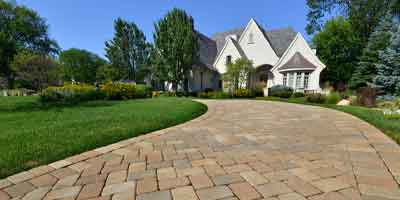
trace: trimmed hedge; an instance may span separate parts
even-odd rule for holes
[[[55,103],[75,103],[85,101],[98,100],[102,99],[113,100],[124,100],[142,98],[152,98],[152,88],[145,85],[140,85],[124,83],[114,83],[110,82],[101,86],[100,89],[95,87],[91,85],[81,84],[71,84],[65,85],[61,87],[50,87],[45,90],[40,94],[40,98],[41,102],[48,103],[54,102]]]
[[[278,85],[271,87],[270,91],[271,95],[271,96],[283,98],[289,98],[291,97],[293,93],[293,89],[289,87],[281,85]]]
[[[326,96],[318,93],[314,94],[308,94],[306,97],[306,101],[310,103],[315,103],[322,104],[326,102]]]

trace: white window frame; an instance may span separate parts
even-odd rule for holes
[[[288,78],[287,76],[289,75],[286,73],[284,73],[283,76],[283,86],[287,86]]]
[[[303,79],[304,86],[304,89],[308,89],[309,87],[310,77],[311,73],[309,72],[305,72],[304,75],[304,79],[303,77],[304,81]]]

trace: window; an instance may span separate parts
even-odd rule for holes
[[[304,88],[307,89],[308,89],[309,85],[309,72],[306,72],[304,75]]]
[[[303,88],[302,81],[302,73],[301,72],[297,72],[296,75],[296,89],[298,89]]]
[[[283,85],[286,86],[287,86],[287,73],[284,73],[283,80]]]
[[[227,57],[226,55],[226,65],[233,63],[232,62],[232,56],[228,55]]]
[[[248,44],[253,44],[254,42],[254,34],[252,33],[250,33],[248,39]]]
[[[288,87],[292,87],[293,89],[294,77],[294,73],[289,73]]]
[[[203,89],[203,80],[204,76],[203,78],[204,74],[202,71],[200,74],[201,88],[202,91]]]

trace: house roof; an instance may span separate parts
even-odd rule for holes
[[[306,59],[301,53],[297,52],[296,52],[289,61],[288,61],[277,70],[282,71],[301,69],[306,69],[313,70],[317,68],[317,66],[316,66]]]
[[[222,50],[226,42],[226,37],[230,35],[237,35],[238,39],[241,36],[245,28],[235,28],[237,29],[232,29],[227,31],[215,33],[212,37],[212,41],[213,39],[216,43],[217,49],[217,54],[219,54]]]
[[[206,67],[214,70],[213,63],[217,54],[217,49],[216,42],[209,38],[203,34],[199,32],[197,32],[198,37],[199,51],[199,63],[198,64],[202,66],[206,66]]]

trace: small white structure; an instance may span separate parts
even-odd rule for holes
[[[267,94],[268,89],[276,85],[283,85],[291,87],[297,91],[305,91],[320,92],[319,80],[321,71],[326,67],[319,59],[300,33],[294,32],[292,28],[287,28],[268,31],[265,30],[252,18],[246,27],[216,34],[211,39],[199,32],[200,62],[193,67],[188,85],[191,91],[200,91],[209,88],[216,90],[223,90],[223,83],[221,80],[221,75],[226,72],[227,64],[241,58],[246,58],[252,61],[256,71],[251,75],[250,80],[251,85],[262,83],[265,87],[264,91]]]

